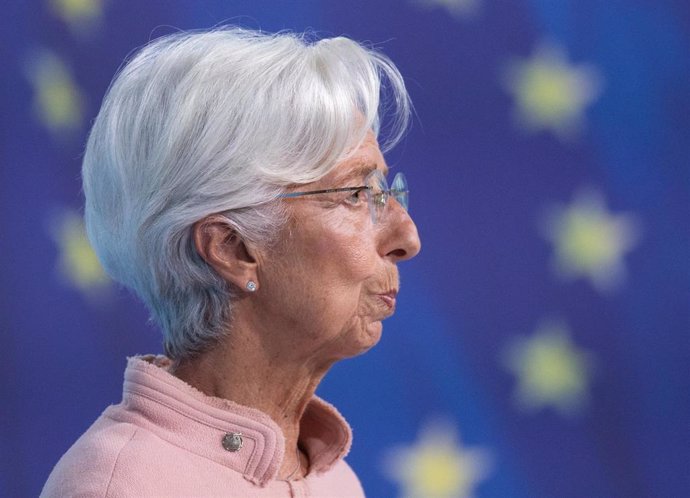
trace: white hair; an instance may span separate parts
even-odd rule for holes
[[[207,349],[228,330],[234,296],[238,290],[215,273],[195,251],[192,234],[193,224],[213,213],[223,213],[231,227],[244,239],[256,244],[269,244],[285,221],[281,202],[272,202],[288,185],[310,183],[323,177],[362,142],[369,129],[378,135],[383,111],[389,111],[390,123],[382,148],[385,152],[405,133],[411,111],[402,76],[388,58],[349,39],[341,37],[308,42],[303,35],[288,33],[269,34],[238,28],[228,27],[205,32],[184,32],[156,39],[138,52],[118,73],[107,93],[88,139],[82,169],[85,198],[85,217],[88,237],[109,276],[132,290],[148,305],[153,318],[163,329],[166,353],[178,359]]]

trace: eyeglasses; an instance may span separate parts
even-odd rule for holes
[[[365,185],[360,186],[308,191],[286,193],[279,196],[281,198],[291,198],[309,195],[324,194],[342,192],[363,192],[369,206],[372,221],[375,225],[382,219],[388,199],[391,195],[407,212],[409,205],[409,190],[405,175],[400,172],[396,174],[390,188],[386,179],[382,172],[378,168],[367,175],[364,181]]]

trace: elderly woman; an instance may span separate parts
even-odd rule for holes
[[[382,109],[390,111],[384,150],[401,138],[409,117],[409,100],[400,74],[387,58],[344,37],[309,43],[295,34],[271,35],[228,27],[210,32],[182,33],[158,39],[136,54],[113,81],[90,134],[83,163],[86,225],[91,242],[108,274],[140,296],[163,331],[166,356],[130,357],[125,374],[122,403],[109,407],[60,460],[43,488],[43,496],[364,496],[357,477],[343,459],[350,449],[351,429],[336,409],[313,394],[335,361],[362,353],[378,343],[384,319],[393,314],[399,285],[397,263],[418,254],[420,244],[416,228],[407,211],[408,189],[401,172],[387,185],[388,169],[377,141]]]

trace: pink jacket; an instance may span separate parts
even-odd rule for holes
[[[303,479],[284,481],[276,479],[284,454],[284,438],[282,432],[269,416],[260,411],[218,398],[208,397],[152,363],[153,357],[135,357],[128,360],[121,403],[108,408],[56,464],[43,489],[41,497],[146,497],[150,496],[181,497],[201,496],[266,497],[363,497],[364,493],[356,476],[343,459],[350,449],[351,429],[335,408],[317,397],[310,402],[301,421],[300,444],[309,456],[310,466],[308,475]]]

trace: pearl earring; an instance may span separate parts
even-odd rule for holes
[[[249,280],[246,285],[246,289],[250,292],[255,292],[257,289],[257,285],[254,281],[250,280]]]

